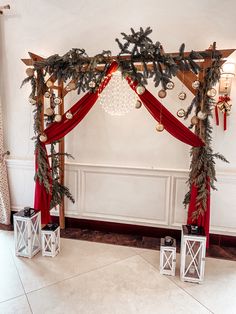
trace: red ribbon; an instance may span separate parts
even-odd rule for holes
[[[225,110],[224,115],[224,131],[226,131],[227,127],[227,114]]]
[[[219,125],[219,121],[218,108],[216,104],[215,109],[216,124],[218,126]]]

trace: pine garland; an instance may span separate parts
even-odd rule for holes
[[[198,190],[196,201],[196,209],[191,216],[193,221],[199,217],[199,215],[204,215],[205,211],[207,207],[208,189],[207,185],[210,184],[211,189],[216,190],[215,183],[216,182],[215,159],[219,159],[225,162],[228,162],[224,156],[218,153],[214,153],[211,146],[212,142],[212,127],[210,119],[212,118],[212,110],[214,106],[214,102],[211,97],[208,97],[207,92],[220,80],[221,56],[215,49],[215,44],[212,50],[212,65],[203,70],[203,81],[187,111],[185,118],[186,120],[194,108],[196,117],[200,111],[206,114],[206,119],[200,121],[200,122],[195,128],[195,133],[202,138],[206,145],[202,147],[192,147],[190,155],[192,158],[190,168],[189,178],[187,182],[189,187],[189,191],[186,194],[183,202],[186,207],[190,202],[191,188],[194,183]],[[190,128],[194,127],[190,124]]]
[[[117,57],[117,61],[123,76],[127,76],[136,81],[141,85],[146,85],[149,78],[153,79],[155,87],[162,86],[162,89],[167,89],[167,84],[172,78],[176,76],[178,71],[191,71],[197,75],[201,70],[200,66],[196,63],[196,59],[212,58],[212,65],[205,70],[203,81],[187,111],[186,119],[194,109],[196,116],[201,109],[207,114],[207,118],[201,122],[195,129],[195,133],[203,139],[206,145],[203,147],[190,149],[192,158],[188,183],[190,189],[193,183],[198,187],[197,207],[194,217],[204,214],[206,207],[207,193],[207,179],[214,190],[215,188],[214,182],[216,181],[215,164],[215,158],[227,162],[226,158],[218,153],[214,153],[211,147],[212,137],[212,127],[210,123],[210,118],[212,114],[212,101],[207,95],[207,91],[220,79],[220,62],[221,56],[216,50],[214,45],[212,50],[205,51],[200,53],[193,51],[189,53],[185,53],[185,44],[181,45],[178,54],[174,56],[165,53],[164,49],[160,42],[153,43],[149,35],[153,32],[149,27],[144,30],[142,27],[138,32],[131,28],[131,34],[121,33],[123,41],[116,39],[120,51]],[[46,85],[46,74],[52,76],[54,81],[65,82],[72,79],[76,85],[77,93],[86,92],[95,92],[104,78],[107,70],[112,61],[111,51],[104,51],[91,58],[87,54],[84,49],[72,49],[62,56],[55,54],[44,60],[40,61],[34,62],[33,68],[35,75],[29,76],[22,82],[22,86],[30,81],[32,90],[30,94],[30,100],[35,100],[34,119],[35,145],[39,167],[35,175],[48,191],[52,181],[52,197],[51,208],[61,203],[64,195],[68,197],[71,201],[74,201],[73,197],[67,187],[61,185],[59,178],[60,166],[60,159],[63,155],[70,158],[72,156],[66,153],[60,154],[56,152],[56,142],[51,144],[51,169],[48,169],[45,153],[40,144],[39,137],[41,133],[41,114],[43,107],[41,100],[48,89]],[[49,116],[45,115],[45,120],[46,126],[53,122],[54,116]],[[190,203],[190,191],[185,196],[184,203],[186,207]],[[142,70],[137,70],[135,65],[138,61],[142,66]],[[103,70],[98,69],[98,65],[103,65]],[[190,124],[190,128],[195,127]]]

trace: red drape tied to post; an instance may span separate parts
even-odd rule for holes
[[[66,117],[66,113],[62,117],[62,119],[60,123],[55,122],[50,125],[44,132],[47,137],[47,141],[45,143],[41,143],[41,147],[45,150],[46,156],[47,154],[45,145],[62,138],[72,130],[85,116],[96,102],[99,95],[109,82],[111,74],[118,69],[118,64],[114,61],[110,66],[107,72],[108,79],[103,82],[96,93],[87,93],[73,106],[67,111],[72,113],[73,118],[69,120]],[[161,116],[161,121],[164,125],[166,130],[176,138],[185,143],[195,147],[204,145],[200,138],[193,133],[178,120],[146,89],[144,93],[139,96],[144,105],[156,120],[160,122],[160,118]],[[36,180],[35,195],[35,201],[34,208],[41,210],[42,218],[42,223],[48,223],[50,220],[49,207],[50,209],[51,194],[47,192],[43,184],[40,184],[39,180]],[[136,92],[135,86],[138,84],[134,83],[131,84],[131,80],[128,78],[131,88]],[[36,159],[36,170],[38,169],[37,158],[37,151],[35,155]]]
[[[190,224],[195,224],[204,228],[207,240],[206,242],[206,246],[208,249],[209,245],[209,235],[210,215],[210,188],[209,177],[207,180],[207,193],[208,191],[207,198],[206,207],[204,215],[200,215],[197,220],[193,220],[192,215],[195,210],[196,212],[197,206],[197,201],[196,201],[198,193],[198,189],[194,183],[192,186],[191,191],[190,202],[188,212],[188,218],[187,223]]]

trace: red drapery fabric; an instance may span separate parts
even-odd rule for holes
[[[205,216],[201,215],[198,218],[198,219],[193,220],[192,215],[195,210],[196,212],[197,207],[196,200],[198,193],[198,189],[196,185],[194,184],[192,185],[191,190],[190,202],[188,210],[188,216],[187,223],[190,224],[195,224],[204,228],[205,234],[207,239],[206,243],[206,247],[209,248],[209,235],[210,215],[210,186],[209,181],[208,179],[207,185],[207,189],[208,193],[206,207],[204,215]]]
[[[96,93],[88,93],[84,96],[63,115],[61,122],[57,123],[57,122],[52,123],[44,132],[47,138],[46,143],[41,143],[41,147],[45,152],[47,157],[46,145],[62,138],[72,130],[85,116],[96,102],[99,95],[109,82],[112,73],[117,70],[118,66],[117,62],[113,62],[107,72],[107,78],[101,85],[99,89]],[[181,141],[195,147],[204,145],[201,139],[192,132],[186,127],[165,108],[146,88],[144,93],[139,96],[141,100],[147,109],[157,121],[162,122],[168,132]],[[43,184],[40,184],[39,180],[36,178],[35,191],[35,199],[34,208],[41,210],[42,218],[42,223],[45,224],[50,221],[50,216],[49,212],[51,197],[51,193],[47,192]],[[128,77],[128,82],[133,90],[136,92],[136,83],[132,83]],[[67,119],[65,114],[69,111],[73,114],[73,119]],[[37,152],[36,150],[35,156],[36,160],[35,164],[36,172],[38,168]]]
[[[142,95],[138,95],[142,102],[146,108],[157,121],[162,123],[167,131],[176,138],[185,143],[192,146],[196,147],[201,146],[205,146],[201,139],[187,128],[161,104],[159,100],[157,99],[146,89]],[[137,83],[132,83],[128,77],[127,80],[133,90],[137,93],[136,90]]]

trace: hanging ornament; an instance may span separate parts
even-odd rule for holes
[[[30,97],[29,100],[30,104],[35,105],[36,104],[36,100],[34,98]]]
[[[179,93],[178,98],[181,100],[185,100],[187,96],[185,92],[184,93],[183,91]]]
[[[88,85],[89,85],[90,88],[95,88],[96,84],[94,81],[90,81]]]
[[[54,114],[54,110],[53,109],[49,107],[50,108],[48,108],[45,110],[45,114],[48,116],[52,116]]]
[[[180,119],[181,118],[185,117],[186,113],[184,109],[183,110],[182,108],[177,111],[177,115]]]
[[[122,78],[122,74],[118,71],[113,73],[109,83],[99,96],[99,104],[108,114],[118,116],[124,115],[134,109],[137,100],[137,96],[131,88],[126,80]]]
[[[70,81],[68,85],[67,85],[70,90],[75,90],[76,88],[76,83],[72,81],[71,82]]]
[[[56,114],[54,118],[55,123],[56,122],[60,122],[62,120],[62,116],[60,114]]]
[[[207,91],[207,96],[211,98],[215,97],[217,93],[217,92],[215,88],[212,88]]]
[[[197,125],[199,121],[199,118],[197,116],[193,116],[191,119],[191,124],[193,125]]]
[[[225,96],[220,96],[216,105],[215,106],[216,126],[217,125],[219,125],[219,119],[218,110],[223,113],[224,128],[224,132],[227,128],[227,116],[229,116],[231,111],[231,107],[232,105],[230,102],[229,104],[230,98],[228,95],[223,95]]]
[[[66,118],[70,120],[71,119],[73,118],[73,115],[70,111],[66,113]]]
[[[51,93],[48,91],[47,90],[44,94],[45,99],[46,98],[50,98],[51,97]]]
[[[201,120],[205,120],[207,116],[207,113],[200,111],[199,111],[197,115],[197,117]]]
[[[34,69],[32,68],[27,68],[26,71],[27,76],[32,77],[34,74]]]
[[[139,85],[136,87],[136,91],[138,95],[142,95],[145,91],[145,87],[141,85]]]
[[[195,80],[192,84],[192,88],[194,89],[198,89],[200,86],[200,81],[199,80]]]
[[[165,98],[167,94],[165,90],[163,89],[158,92],[158,96],[161,98]]]
[[[46,83],[46,85],[49,89],[50,88],[54,85],[52,81],[50,80],[49,79]]]
[[[42,134],[39,136],[39,140],[42,142],[46,142],[47,141],[47,137],[46,134]]]
[[[55,97],[54,100],[53,100],[56,105],[58,105],[62,103],[62,99],[59,97]]]
[[[168,90],[172,90],[173,89],[175,85],[173,81],[169,81],[166,85],[166,87]]]
[[[137,100],[135,106],[136,110],[137,109],[141,108],[142,104],[143,103],[139,100]]]
[[[164,125],[162,123],[158,123],[156,127],[156,131],[161,132],[164,130]]]

